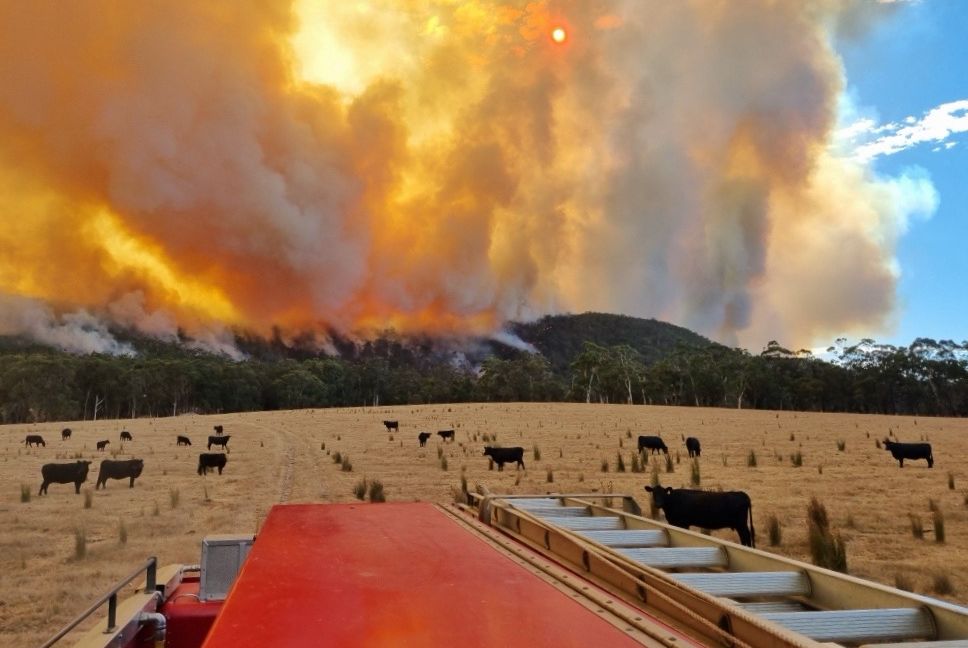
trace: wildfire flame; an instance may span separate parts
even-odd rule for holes
[[[206,3],[116,3],[105,0],[80,3],[0,2],[0,296],[29,297],[61,311],[82,308],[149,330],[334,326],[351,330],[391,326],[403,331],[485,333],[509,319],[562,310],[609,310],[669,319],[725,339],[809,338],[890,321],[895,285],[894,243],[910,212],[930,209],[930,185],[893,182],[827,152],[843,79],[826,32],[842,10],[832,3],[658,3],[569,0],[497,1],[242,2],[226,8]],[[573,26],[582,37],[561,48]]]

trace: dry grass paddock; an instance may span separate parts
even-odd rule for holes
[[[201,538],[208,533],[254,532],[275,502],[353,502],[355,485],[363,478],[382,480],[388,500],[452,501],[464,474],[471,488],[481,482],[497,492],[520,493],[603,491],[634,494],[647,512],[649,473],[628,473],[638,434],[661,434],[670,448],[674,472],[667,474],[665,460],[656,460],[663,485],[690,486],[690,466],[682,437],[695,436],[702,440],[701,487],[745,490],[751,495],[758,547],[808,561],[805,509],[813,495],[825,502],[833,528],[846,538],[849,572],[894,586],[899,581],[919,592],[934,594],[937,576],[947,576],[953,591],[943,597],[964,604],[968,597],[968,420],[610,405],[552,404],[470,404],[383,408],[320,410],[72,423],[73,438],[61,441],[61,424],[3,426],[0,435],[0,646],[35,646],[145,557],[157,554],[161,563],[197,563]],[[71,485],[51,485],[47,496],[38,496],[41,464],[78,457],[95,460],[80,496]],[[225,474],[196,475],[197,456],[216,423],[232,436]],[[907,462],[902,470],[886,451],[874,446],[890,432],[903,441],[929,440],[934,446],[935,466],[929,470],[924,461]],[[131,490],[126,481],[109,481],[106,489],[93,490],[100,459],[143,457],[146,469]],[[482,452],[484,434],[497,436],[497,444],[524,447],[527,470],[490,471]],[[443,444],[435,434],[424,448],[418,448],[417,433],[455,428],[456,442]],[[944,514],[946,543],[934,542],[930,499]],[[773,514],[781,521],[782,544],[769,547],[766,520]],[[927,533],[919,540],[912,534],[909,514],[920,515]],[[42,434],[47,447],[24,448],[26,434]],[[332,460],[335,452],[349,458],[353,471],[345,471]],[[86,534],[86,555],[76,556],[77,533]],[[194,447],[175,447],[176,435],[189,435]],[[400,430],[388,434],[381,421],[398,419]],[[107,452],[96,452],[95,441],[111,439]],[[121,446],[119,432],[129,429],[134,439]],[[627,472],[616,472],[617,454],[622,453]],[[30,500],[22,503],[21,485],[29,486]],[[801,452],[802,466],[794,467],[790,455]],[[756,456],[756,467],[747,465],[751,450]],[[85,508],[85,491],[90,491],[91,508]],[[715,535],[735,539],[731,531]]]

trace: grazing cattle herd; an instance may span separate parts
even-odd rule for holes
[[[683,528],[697,527],[701,529],[734,529],[743,545],[756,546],[752,515],[752,501],[744,491],[717,492],[658,486],[645,486],[656,509],[662,510],[668,523]],[[42,482],[38,494],[46,495],[50,484],[74,484],[76,495],[87,478],[92,461],[78,460],[65,463],[44,463],[41,468]],[[107,481],[128,479],[130,489],[146,467],[143,459],[135,458],[124,460],[103,459],[100,464],[95,489],[107,488]],[[232,436],[224,434],[223,425],[217,425],[213,427],[215,434],[208,436],[208,448],[221,447],[225,452],[203,452],[198,455],[197,472],[202,477],[215,468],[220,476],[227,464],[228,443]],[[926,460],[929,469],[935,464],[930,443],[903,443],[885,438],[882,446],[903,466],[904,460]],[[516,463],[516,470],[525,469],[524,447],[501,447],[490,445],[483,447],[483,455],[496,464],[500,472],[508,462]],[[669,448],[660,436],[638,436],[638,453],[669,453]],[[701,456],[701,445],[698,437],[682,437],[689,457],[697,459]],[[24,440],[25,447],[46,448],[43,436],[29,433]],[[455,429],[436,431],[442,443],[455,442]],[[421,432],[417,435],[419,447],[425,447],[433,433]],[[176,435],[176,446],[192,446],[191,440],[186,435]],[[388,430],[399,430],[399,421],[382,421]],[[70,427],[61,431],[62,441],[70,441],[73,436]],[[96,442],[96,449],[103,452],[110,442],[106,439]],[[132,435],[126,430],[120,433],[121,441],[133,441]]]
[[[50,484],[75,484],[75,494],[80,494],[80,487],[87,479],[91,460],[78,460],[73,462],[63,463],[44,463],[41,468],[42,483],[38,495],[46,495]],[[107,487],[107,479],[129,479],[129,489],[134,487],[135,480],[140,477],[144,469],[144,459],[115,460],[103,459],[100,465],[95,490]],[[216,468],[221,475],[227,461],[226,455],[222,453],[200,453],[198,465],[198,475],[205,475],[210,468]],[[209,436],[209,445],[220,445],[227,450],[227,445],[230,435],[222,436],[223,426],[214,426],[217,436]],[[41,435],[30,434],[25,437],[25,445],[29,447],[47,447]],[[190,439],[185,435],[176,435],[176,446],[192,446]],[[66,428],[61,431],[62,442],[72,439],[72,429]],[[96,449],[103,452],[110,441],[105,439],[95,442]],[[126,430],[120,433],[120,440],[133,441],[132,435]]]

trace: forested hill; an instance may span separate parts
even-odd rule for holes
[[[467,339],[403,336],[390,331],[363,340],[339,335],[261,338],[241,334],[219,344],[229,353],[213,353],[213,346],[184,338],[172,344],[126,331],[110,331],[117,354],[73,354],[20,338],[0,337],[0,423],[11,423],[175,415],[187,412],[208,413],[342,406],[395,405],[479,401],[569,401],[958,416],[968,416],[968,341],[918,339],[908,347],[877,344],[870,339],[851,346],[841,339],[827,353],[837,360],[829,363],[806,352],[791,352],[771,340],[759,354],[721,346],[685,329],[665,323],[617,315],[590,313],[547,317],[535,322],[510,324],[506,332],[489,338]],[[529,344],[537,353],[522,350]]]
[[[629,346],[637,352],[643,362],[650,364],[669,356],[679,347],[700,349],[719,345],[685,328],[653,319],[644,319],[621,315],[589,312],[577,315],[561,315],[547,316],[531,323],[511,323],[508,329],[534,347],[550,362],[556,373],[567,372],[571,364],[582,351],[587,341],[602,347]]]

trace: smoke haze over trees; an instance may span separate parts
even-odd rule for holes
[[[682,328],[651,320],[590,313],[582,315],[549,317],[533,323],[513,325],[521,349],[493,340],[464,341],[406,338],[390,333],[364,342],[333,337],[326,355],[307,341],[251,338],[235,340],[245,354],[244,360],[141,337],[123,339],[131,353],[75,355],[17,338],[0,338],[0,423],[15,423],[86,419],[97,419],[342,406],[365,406],[479,401],[571,401],[896,414],[968,416],[968,343],[919,339],[907,347],[880,345],[869,339],[852,346],[840,339],[830,350],[837,362],[818,359],[806,352],[791,352],[772,340],[758,355],[716,344]]]

